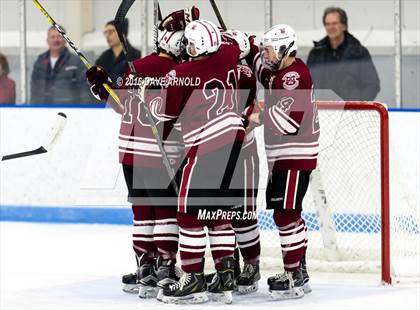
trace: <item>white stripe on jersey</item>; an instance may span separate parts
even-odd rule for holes
[[[152,138],[148,138],[133,136],[129,136],[121,134],[119,136],[120,139],[125,140],[130,140],[139,141],[156,143],[156,139]],[[176,140],[165,140],[165,144],[172,144],[181,145],[182,147],[182,143]]]
[[[316,154],[317,155],[309,156],[300,156],[294,155],[280,156],[267,157],[268,162],[275,162],[279,160],[310,160],[317,159],[318,155]]]
[[[206,130],[206,128],[209,128],[213,126],[214,124],[219,122],[225,118],[228,118],[233,117],[240,120],[239,116],[236,113],[232,112],[228,112],[208,122],[204,125],[193,130],[183,135],[184,140],[188,140],[192,135],[196,136],[196,134],[201,132],[202,130]]]
[[[266,144],[265,147],[266,149],[275,148],[280,148],[299,147],[306,147],[315,146],[319,146],[319,142],[315,141],[317,142],[297,142],[278,144]]]
[[[304,147],[292,148],[294,147],[275,149],[266,149],[267,156],[271,157],[276,156],[297,155],[313,155],[318,153],[319,152],[319,148],[318,146],[314,146],[312,147]]]
[[[230,126],[219,132],[208,137],[204,139],[200,138],[200,140],[196,141],[195,141],[192,143],[186,143],[185,146],[188,147],[197,146],[207,142],[210,140],[214,139],[230,131],[236,130],[240,130],[245,131],[242,125],[240,126]]]
[[[160,153],[160,150],[157,144],[158,143],[147,143],[131,141],[121,140],[120,138],[119,143],[120,148],[126,148],[140,151]],[[172,145],[164,145],[164,148],[167,153],[179,153],[181,149],[177,146]]]
[[[299,127],[299,125],[286,114],[282,111],[280,109],[276,109],[276,107],[269,109],[269,115],[273,123],[276,127],[282,134],[295,133]]]
[[[161,153],[145,152],[135,151],[127,149],[121,148],[120,146],[119,150],[121,153],[137,155],[144,155],[144,156],[160,158],[162,157],[162,155]],[[174,154],[167,154],[168,158],[181,158],[182,156],[182,154],[172,155]]]
[[[268,110],[269,116],[271,119],[273,123],[276,127],[278,131],[280,131],[281,134],[287,134],[287,133],[280,125],[277,121],[276,117],[273,115],[274,111],[273,109],[270,109]]]
[[[283,111],[280,107],[276,106],[272,107],[286,120],[293,126],[299,128],[300,126],[296,121]]]
[[[240,130],[245,131],[241,119],[237,115],[233,113],[234,117],[230,116],[207,128],[195,135],[189,135],[189,139],[184,136],[185,146],[189,147],[202,144],[223,134],[229,131],[234,130]]]

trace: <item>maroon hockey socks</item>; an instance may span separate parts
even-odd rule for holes
[[[156,251],[156,247],[154,242],[153,235],[155,220],[154,210],[152,206],[137,205],[133,205],[132,208],[134,217],[133,224],[133,248],[136,253],[138,257],[142,257],[142,259],[147,261],[141,263],[153,263],[153,259],[155,256]]]
[[[221,261],[222,257],[233,256],[235,243],[235,234],[229,221],[223,220],[213,220],[205,221],[197,219],[197,214],[178,213],[177,216],[180,232],[179,239],[180,243],[179,245],[182,269],[185,272],[203,272],[203,262],[207,241],[207,237],[204,228],[206,225],[208,228],[210,245],[216,269],[222,269]]]
[[[256,263],[259,259],[260,254],[261,250],[260,242],[260,238],[257,220],[233,220],[232,223],[236,236],[236,240],[242,256],[245,262],[252,263]]]
[[[279,232],[283,257],[284,269],[287,271],[294,271],[300,266],[300,262],[304,254],[307,241],[306,234],[306,226],[304,221],[301,217],[301,211],[295,210],[287,210],[275,209],[273,216]]]

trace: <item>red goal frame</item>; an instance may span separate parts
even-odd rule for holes
[[[383,282],[387,284],[392,284],[391,271],[390,238],[390,182],[389,159],[389,119],[387,105],[377,102],[358,102],[352,101],[348,102],[342,101],[316,101],[318,109],[325,110],[369,110],[378,112],[380,119],[380,152],[381,160],[380,164],[381,174],[381,252],[381,277]]]

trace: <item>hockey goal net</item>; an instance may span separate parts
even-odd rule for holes
[[[311,176],[311,183],[304,201],[304,216],[309,231],[308,252],[308,267],[313,270],[348,272],[379,272],[384,283],[391,283],[391,277],[400,274],[405,275],[406,271],[400,267],[418,265],[419,253],[419,212],[416,207],[401,201],[395,203],[390,201],[390,168],[392,178],[398,178],[398,169],[389,160],[389,139],[388,112],[386,106],[379,103],[355,102],[317,102],[321,129],[318,166]],[[265,210],[264,194],[267,177],[267,167],[264,160],[263,129],[259,128],[257,132],[258,147],[260,159],[260,183],[258,199],[258,217],[261,234],[262,252],[262,268],[280,268],[282,263],[278,234],[272,218],[272,212]],[[392,188],[397,191],[402,188]]]

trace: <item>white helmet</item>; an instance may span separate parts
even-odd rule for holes
[[[158,38],[158,46],[162,51],[172,55],[175,57],[179,57],[184,50],[185,50],[184,37],[184,30],[169,32],[171,31],[164,30],[160,31],[159,29]]]
[[[197,20],[190,23],[186,26],[184,35],[187,42],[187,46],[186,49],[189,56],[194,57],[198,56],[212,53],[217,52],[221,44],[221,36],[220,31],[216,25],[212,22],[207,20]],[[192,54],[189,49],[192,44],[194,45],[196,53]]]
[[[250,50],[250,44],[249,40],[248,35],[240,31],[236,30],[228,30],[224,33],[226,33],[234,39],[238,44],[241,52],[240,56],[240,60],[244,58],[249,54]]]
[[[297,37],[296,32],[288,25],[284,24],[280,24],[273,27],[265,33],[261,44],[263,48],[272,47],[276,55],[278,60],[278,64],[274,64],[276,66],[282,67],[282,61],[289,56],[292,52],[297,51]],[[267,66],[273,70],[273,64],[267,63],[263,64]]]

